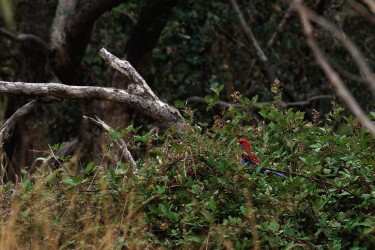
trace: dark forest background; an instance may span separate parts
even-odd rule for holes
[[[131,63],[161,100],[177,108],[191,126],[182,131],[154,120],[133,107],[108,101],[88,100],[42,100],[38,106],[16,123],[9,140],[5,141],[0,130],[0,152],[1,180],[0,193],[1,243],[8,249],[38,248],[67,249],[160,249],[258,249],[373,249],[375,225],[374,216],[374,157],[375,77],[370,69],[375,69],[375,5],[374,1],[314,0],[303,1],[263,0],[0,0],[0,82],[59,83],[67,85],[111,87],[125,89],[132,84],[109,66],[97,53],[102,48]],[[240,136],[249,140],[269,174],[251,170],[240,164],[241,150],[235,145]],[[32,99],[21,95],[7,95],[0,93],[0,126],[4,127],[11,116]],[[361,117],[351,113],[354,103],[341,93],[345,85],[365,114]],[[135,161],[127,162],[115,144],[124,139]],[[114,129],[106,133],[82,116],[98,117]],[[315,44],[320,48],[332,70],[322,70],[322,61]],[[333,70],[342,78],[344,86],[335,87],[332,82]],[[284,180],[272,174],[276,169],[287,176]],[[309,24],[313,33],[305,32]]]
[[[298,17],[284,1],[238,1],[240,8],[255,37],[268,59],[264,64],[257,55],[257,51],[242,30],[236,14],[228,1],[180,1],[176,0],[138,1],[66,1],[59,6],[57,1],[43,0],[31,1],[11,1],[9,10],[13,15],[5,15],[1,22],[2,30],[0,38],[0,78],[7,81],[44,82],[59,82],[70,85],[92,85],[125,88],[127,84],[98,57],[99,48],[104,47],[116,55],[127,59],[141,74],[160,98],[172,104],[178,99],[199,111],[195,113],[196,121],[209,122],[215,111],[206,112],[202,104],[193,102],[192,96],[204,97],[211,92],[210,87],[224,85],[221,100],[231,102],[231,93],[238,91],[245,97],[258,96],[261,102],[273,100],[270,88],[273,76],[280,80],[284,91],[283,100],[289,103],[304,101],[317,97],[306,105],[300,105],[295,108],[306,111],[307,118],[311,119],[311,110],[315,109],[322,113],[328,112],[335,93],[325,75],[321,70],[308,46]],[[152,123],[130,108],[110,103],[68,101],[40,108],[17,125],[11,142],[6,145],[10,160],[21,169],[32,164],[32,160],[49,145],[79,137],[85,144],[82,154],[85,159],[100,158],[100,149],[94,149],[97,132],[80,120],[82,114],[97,115],[114,127],[126,127],[131,123],[150,127]],[[306,2],[309,7],[325,17],[346,33],[366,56],[368,65],[374,68],[375,32],[371,13],[363,2],[323,0]],[[337,40],[333,39],[330,33],[317,28],[315,32],[319,43],[330,58],[330,63],[341,74],[350,90],[367,112],[373,108],[374,99],[350,56]],[[1,95],[0,118],[5,120],[27,101],[23,98]],[[35,35],[38,39],[27,39],[23,34]]]

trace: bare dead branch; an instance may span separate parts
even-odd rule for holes
[[[16,35],[3,28],[0,28],[0,35],[1,35],[15,42],[22,42],[29,41],[34,43],[46,51],[49,51],[49,47],[47,43],[41,38],[35,35],[31,34],[23,34],[23,33]]]
[[[353,9],[359,13],[362,17],[373,24],[375,24],[375,16],[373,15],[369,12],[359,3],[355,0],[348,0],[347,2],[351,5]]]
[[[313,20],[311,13],[307,8],[303,6],[301,0],[297,0],[294,6],[294,8],[299,14],[303,28],[304,33],[307,39],[308,44],[312,50],[318,62],[328,78],[332,84],[335,88],[339,96],[342,97],[345,102],[349,108],[352,112],[367,130],[375,137],[375,127],[374,125],[361,108],[355,99],[350,92],[346,87],[339,75],[333,69],[330,65],[326,56],[323,51],[319,47],[315,38],[313,34],[313,28],[309,20],[316,21],[316,16]]]
[[[286,24],[286,23],[291,16],[293,12],[293,10],[292,6],[295,0],[293,0],[293,1],[285,13],[284,17],[283,18],[277,27],[275,31],[272,35],[271,37],[267,43],[267,47],[270,48],[271,48],[276,40],[276,39],[278,35],[284,28]]]
[[[128,89],[132,92],[137,93],[142,92],[142,94],[146,94],[150,96],[151,98],[155,100],[159,100],[157,96],[155,95],[146,82],[141,76],[128,61],[120,59],[110,53],[104,48],[102,48],[99,53],[102,58],[112,67],[118,71],[122,74],[128,79],[130,83]]]
[[[303,106],[311,104],[311,102],[316,100],[323,99],[332,99],[336,97],[336,95],[317,95],[319,96],[314,96],[309,98],[304,101],[294,102],[284,102],[284,105],[281,105],[281,107],[286,108],[299,106]]]
[[[375,14],[375,2],[372,0],[364,0],[364,1],[368,6],[370,8],[371,12]]]
[[[357,66],[359,70],[363,75],[364,79],[371,89],[373,94],[375,94],[375,75],[367,64],[366,59],[362,53],[354,44],[346,34],[341,31],[331,23],[327,19],[323,17],[318,15],[314,12],[301,4],[302,0],[297,0],[298,6],[295,4],[293,9],[298,9],[300,14],[302,10],[307,19],[312,21],[318,24],[336,38],[346,49],[352,57]]]
[[[271,83],[276,79],[275,74],[271,66],[267,57],[259,45],[249,25],[247,24],[239,7],[236,0],[229,0],[233,8],[236,13],[241,27],[247,38],[249,39],[256,51],[256,54],[259,60],[263,63],[264,69],[266,71],[268,79]]]
[[[109,63],[127,77],[130,83],[128,90],[101,87],[87,86],[74,86],[55,83],[38,83],[12,82],[0,81],[0,93],[15,95],[20,95],[32,97],[38,97],[42,101],[57,101],[67,99],[105,100],[120,103],[124,103],[163,123],[167,127],[175,126],[179,129],[183,129],[186,127],[183,118],[177,109],[161,101],[153,92],[144,80],[133,67],[129,63],[114,56],[104,49],[102,49],[101,54]]]
[[[5,121],[0,128],[0,148],[2,148],[4,144],[10,137],[12,130],[19,119],[26,115],[37,106],[38,102],[37,100],[34,100],[26,104],[15,112],[12,116]]]
[[[255,109],[261,106],[269,105],[272,104],[276,105],[280,108],[287,108],[299,106],[305,106],[311,104],[311,102],[316,100],[323,99],[329,99],[337,97],[334,95],[317,95],[319,96],[315,96],[311,97],[304,101],[294,102],[283,102],[285,101],[277,102],[279,101],[271,102],[263,102],[255,103],[253,107],[250,108],[254,108]],[[225,101],[219,101],[216,105],[222,108],[238,108],[249,112],[249,108],[249,107],[242,105],[243,104],[224,102]],[[186,104],[193,103],[204,103],[206,102],[204,98],[196,96],[193,96],[186,99]]]
[[[245,106],[241,104],[231,103],[223,101],[219,101],[216,105],[222,108],[237,108],[245,110],[247,110],[249,109]],[[185,102],[186,104],[195,103],[206,103],[205,99],[203,97],[193,96],[188,98],[187,98]]]
[[[10,169],[13,170],[11,163],[8,157],[5,152],[4,148],[4,144],[10,139],[13,129],[18,120],[20,119],[29,113],[37,106],[38,102],[37,100],[34,100],[26,104],[19,109],[8,119],[4,122],[0,128],[0,183],[2,183],[8,171],[6,170]]]
[[[155,101],[150,99],[145,96],[130,94],[128,91],[119,89],[111,88],[87,86],[74,86],[55,83],[37,83],[15,82],[10,82],[0,81],[0,93],[6,94],[27,96],[32,97],[38,97],[44,99],[49,99],[49,97],[56,99],[76,99],[99,100],[105,100],[114,102],[127,104],[143,112],[147,115],[162,122],[167,126],[180,126],[183,119],[179,113],[178,110],[159,100]]]
[[[129,151],[125,142],[123,139],[120,139],[115,141],[118,146],[121,150],[122,152],[122,156],[126,163],[127,162],[132,168],[132,172],[134,173],[136,166],[136,164],[130,152]],[[88,119],[90,121],[94,123],[100,127],[108,132],[112,129],[112,128],[103,121],[97,117],[96,118],[96,119],[90,117],[84,116],[83,117],[84,119]]]
[[[329,60],[329,61],[334,68],[343,76],[351,80],[358,82],[365,82],[363,78],[360,76],[352,73],[346,70],[338,63],[332,59]]]

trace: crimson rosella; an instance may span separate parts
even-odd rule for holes
[[[247,140],[243,139],[240,139],[236,142],[238,142],[240,146],[243,150],[242,157],[242,163],[245,165],[256,168],[259,167],[260,163],[260,161],[256,154],[253,152],[249,142]],[[280,177],[287,177],[283,174],[278,172],[274,172],[274,174]],[[260,170],[260,172],[269,172],[266,170]]]

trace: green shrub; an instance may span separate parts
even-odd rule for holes
[[[8,210],[12,213],[4,213],[1,226],[1,240],[9,246],[24,248],[29,246],[84,249],[88,247],[114,249],[153,248],[157,247],[195,249],[202,247],[209,249],[233,248],[237,249],[264,248],[370,249],[375,247],[374,191],[375,141],[352,117],[343,115],[343,110],[335,105],[333,111],[325,116],[326,123],[305,121],[303,112],[296,112],[291,109],[281,110],[275,105],[260,106],[246,98],[239,98],[240,103],[248,108],[230,108],[215,118],[212,126],[194,126],[188,131],[178,135],[171,129],[161,136],[153,131],[143,136],[137,135],[130,146],[134,149],[148,147],[148,156],[138,162],[138,171],[133,175],[118,155],[107,154],[111,164],[107,171],[92,163],[85,167],[79,175],[71,176],[67,170],[69,160],[60,169],[53,171],[40,171],[30,176],[25,172],[19,184],[2,186],[1,197],[7,194],[13,198]],[[269,173],[263,173],[240,164],[240,150],[236,142],[241,137],[248,139],[261,160],[261,167],[269,169]],[[256,105],[264,123],[248,110]],[[272,174],[274,170],[282,171],[288,178],[281,178]],[[110,142],[122,137],[112,132]],[[218,98],[206,98],[216,103]],[[114,143],[108,143],[109,150]]]

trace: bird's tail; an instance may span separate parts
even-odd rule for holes
[[[274,171],[270,171],[274,173],[273,174],[283,178],[287,178],[285,177],[287,176],[279,172]],[[270,167],[270,168],[274,169],[275,168],[272,164]]]
[[[283,174],[278,172],[274,172],[274,174],[280,177],[285,178],[287,177]]]
[[[266,172],[270,173],[272,172],[273,174],[283,178],[287,178],[285,177],[287,176],[279,172],[266,170],[267,169],[262,169],[259,171],[263,173]],[[242,162],[243,164],[248,166],[251,167],[257,168],[259,166],[254,164],[253,164],[243,159],[242,158]],[[274,168],[274,166],[271,166],[271,168]]]

